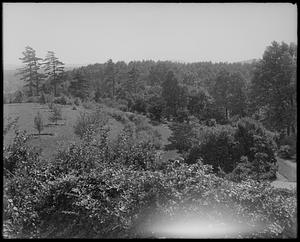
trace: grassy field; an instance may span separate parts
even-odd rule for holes
[[[37,134],[37,131],[34,127],[34,118],[39,111],[43,117],[45,127],[42,133],[53,133],[53,136],[47,135],[36,136],[29,144],[42,149],[42,158],[51,159],[58,149],[65,147],[70,143],[79,141],[79,137],[75,135],[73,127],[75,124],[80,112],[90,112],[90,110],[85,109],[82,107],[77,108],[77,110],[73,110],[71,105],[61,105],[63,120],[59,121],[58,123],[63,125],[53,125],[47,126],[50,122],[48,118],[50,114],[50,110],[47,105],[43,105],[36,103],[22,103],[18,104],[4,104],[4,125],[6,125],[9,117],[12,119],[19,117],[17,127],[22,130],[26,130],[30,134]],[[112,118],[109,119],[110,132],[109,136],[111,140],[115,139],[123,128],[124,124]],[[163,146],[169,143],[168,139],[171,134],[171,130],[164,124],[155,126],[151,126],[161,134],[162,142]],[[177,158],[179,154],[175,151],[167,151],[162,154],[163,159]],[[10,130],[4,138],[4,145],[9,144],[13,139],[14,135],[14,131]],[[105,107],[102,111],[117,111],[114,109]]]

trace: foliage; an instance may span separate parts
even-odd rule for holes
[[[56,104],[65,105],[71,105],[72,103],[71,101],[67,96],[63,95],[62,96],[54,98],[53,102]]]
[[[75,98],[74,104],[77,106],[80,106],[81,102],[79,98]]]
[[[97,111],[92,113],[81,112],[74,126],[74,133],[80,137],[81,138],[83,138],[86,133],[90,130],[96,130],[100,127],[104,126],[108,121],[107,115],[101,112]]]
[[[22,75],[20,79],[28,83],[24,86],[29,87],[29,96],[33,96],[34,95],[33,90],[34,87],[35,89],[35,93],[38,97],[40,91],[41,83],[44,75],[38,72],[40,68],[40,62],[41,58],[36,57],[36,53],[34,49],[32,47],[26,46],[24,52],[22,52],[23,56],[23,57],[19,59],[26,65],[22,68],[18,70],[20,71],[16,74],[18,75]]]
[[[8,117],[7,124],[3,126],[3,136],[5,136],[10,130],[15,128],[17,124],[20,117],[18,116],[12,120],[10,119],[12,118]]]
[[[285,130],[289,136],[291,127],[294,134],[295,130],[296,116],[295,117],[297,105],[296,100],[296,74],[297,52],[297,46],[291,43],[290,45],[283,42],[281,44],[274,41],[271,45],[267,47],[263,55],[263,59],[258,62],[254,71],[254,75],[251,84],[251,100],[256,109],[259,110],[265,107],[265,113],[263,114],[264,124],[270,129],[276,130],[278,131]]]
[[[34,126],[37,130],[39,134],[40,134],[43,129],[44,129],[44,125],[42,116],[39,111],[36,116],[34,118]]]
[[[63,63],[56,57],[54,52],[52,51],[48,51],[46,56],[44,60],[43,66],[45,73],[46,71],[46,76],[51,85],[52,85],[54,93],[54,96],[57,96],[57,89],[58,85],[62,83],[63,79],[62,80],[64,69],[64,63]]]
[[[294,153],[289,145],[283,145],[281,146],[280,147],[280,148],[278,152],[278,155],[282,158],[287,159],[291,159],[294,154]]]
[[[51,122],[55,122],[56,125],[58,120],[62,120],[62,108],[57,105],[54,105],[52,109],[52,112],[50,114],[49,119]]]
[[[228,125],[217,125],[212,127],[202,126],[201,128],[200,135],[198,135],[197,140],[189,147],[192,147],[187,158],[187,163],[194,163],[197,159],[201,157],[206,164],[211,164],[216,172],[219,167],[227,173],[228,172],[232,171],[238,161],[240,156],[240,152],[237,148],[237,144],[234,138],[235,129]]]
[[[197,142],[196,139],[196,134],[193,125],[188,123],[173,123],[169,126],[172,131],[172,136],[168,140],[172,143],[167,146],[168,149],[176,149],[180,152],[185,152],[189,151],[193,144]]]
[[[48,163],[38,162],[37,157],[26,149],[22,154],[27,162],[20,162],[14,171],[14,176],[7,176],[4,189],[5,193],[4,202],[4,237],[31,238],[130,238],[156,236],[155,232],[146,228],[155,223],[158,215],[164,218],[175,219],[183,208],[186,214],[191,213],[200,217],[208,224],[216,225],[216,221],[226,221],[230,215],[230,225],[244,224],[249,232],[245,234],[242,230],[233,235],[238,238],[242,237],[257,238],[262,237],[283,238],[296,236],[296,191],[280,190],[274,188],[268,183],[249,180],[237,183],[218,177],[212,173],[212,168],[199,162],[192,165],[172,163],[168,163],[161,167],[156,166],[151,154],[149,144],[140,144],[133,147],[120,145],[116,153],[114,149],[110,150],[107,140],[107,133],[104,128],[98,138],[84,138],[82,144],[74,144],[65,150],[59,151],[54,162]],[[19,141],[14,144],[15,151],[22,149],[25,143],[23,135]],[[125,145],[126,137],[125,132],[120,141]],[[8,152],[9,158],[4,159],[6,165],[8,159],[12,159],[12,152]]]

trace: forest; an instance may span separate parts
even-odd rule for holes
[[[34,48],[27,46],[20,59],[24,66],[16,73],[26,85],[11,95],[4,95],[4,105],[37,103],[49,108],[51,124],[58,127],[63,108],[69,106],[73,110],[83,110],[74,122],[73,130],[79,141],[71,143],[54,153],[54,159],[43,158],[36,148],[26,143],[33,137],[16,127],[13,142],[3,148],[4,184],[4,229],[7,237],[22,238],[152,238],[168,236],[152,226],[162,227],[191,215],[199,217],[216,228],[223,222],[229,220],[234,232],[229,229],[222,236],[230,238],[295,238],[297,233],[297,208],[296,189],[276,188],[270,184],[278,178],[278,159],[296,160],[297,115],[297,44],[274,41],[266,47],[261,59],[256,59],[250,62],[222,63],[203,62],[191,63],[146,60],[126,62],[109,60],[102,64],[98,63],[68,70],[53,51],[48,51],[44,58],[38,57]],[[112,143],[109,137],[111,118],[125,126]],[[167,145],[162,145],[162,138],[154,128],[166,125],[171,132]],[[39,133],[34,135],[40,137],[44,128],[43,120],[39,113],[30,120]],[[15,127],[17,120],[12,120],[4,128],[4,136]],[[177,157],[165,158],[159,154],[170,151],[177,151]]]

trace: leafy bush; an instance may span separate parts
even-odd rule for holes
[[[63,96],[58,97],[53,100],[53,101],[55,104],[66,105],[72,105],[72,101],[66,96],[63,95]]]
[[[40,101],[40,97],[38,96],[31,96],[27,98],[26,101],[28,103],[39,103]]]
[[[88,101],[86,101],[82,103],[82,106],[86,109],[96,109],[97,105],[96,102]]]
[[[186,123],[172,123],[174,124],[170,125],[170,129],[172,130],[172,135],[169,139],[170,143],[167,147],[167,149],[176,149],[180,152],[188,152],[195,143],[197,143],[195,130],[193,126],[193,125]]]
[[[240,156],[240,152],[237,148],[237,144],[234,138],[235,129],[228,125],[217,125],[214,127],[201,126],[201,135],[197,139],[198,144],[194,143],[189,147],[193,147],[192,148],[187,158],[187,163],[194,163],[199,157],[203,158],[204,162],[213,166],[215,172],[219,167],[226,172],[229,172],[233,170],[239,160]]]
[[[44,125],[42,115],[41,116],[40,112],[38,112],[34,119],[34,126],[37,130],[39,134],[40,134],[43,129],[44,129]]]
[[[283,147],[282,150],[280,147],[279,154],[282,154],[283,156],[282,158],[286,157],[287,158],[291,158],[296,154],[297,148],[296,143],[297,139],[296,135],[292,135],[290,136],[286,136],[282,137],[279,141],[279,145]],[[288,145],[289,147],[289,148],[287,147]],[[283,151],[284,149],[286,151]],[[281,149],[282,151],[280,151]]]
[[[40,96],[40,101],[39,99],[40,104],[52,103],[54,100],[54,96],[51,94],[47,94],[43,92],[42,93]]]
[[[291,147],[288,145],[282,145],[279,150],[278,153],[281,158],[287,159],[291,159],[294,154],[294,152],[293,152]]]
[[[118,150],[111,149],[107,139],[107,130],[101,129],[101,135],[90,139],[90,134],[85,137],[81,143],[72,145],[68,148],[59,151],[53,162],[45,163],[39,162],[38,156],[25,146],[26,136],[17,136],[13,146],[7,149],[4,158],[5,169],[7,169],[8,160],[17,162],[13,170],[13,175],[6,172],[4,190],[4,236],[22,238],[128,238],[161,236],[151,225],[157,224],[157,220],[161,218],[173,220],[191,214],[195,215],[207,224],[217,227],[217,221],[226,223],[230,222],[230,226],[237,226],[236,233],[225,232],[224,236],[257,238],[296,238],[297,201],[296,190],[276,189],[266,182],[257,182],[249,180],[238,183],[221,178],[212,173],[212,166],[203,165],[200,160],[192,165],[173,163],[167,163],[162,166],[156,165],[151,146],[145,143],[134,146],[126,146],[130,133],[126,132],[120,137],[120,144]],[[239,229],[242,224],[247,232]]]
[[[81,102],[80,98],[77,97],[74,102],[74,103],[76,106],[80,106]]]
[[[3,136],[5,136],[11,129],[15,128],[19,119],[19,116],[18,116],[12,120],[10,119],[12,118],[8,117],[7,122],[7,124],[3,126]]]
[[[262,124],[261,124],[255,120],[248,118],[241,118],[237,124],[237,130],[235,134],[235,138],[239,143],[239,150],[241,151],[242,155],[247,156],[250,162],[254,160],[257,153],[265,153],[266,155],[267,161],[271,163],[275,163],[276,161],[275,153],[276,149],[276,144],[274,140],[274,134],[264,128]]]
[[[100,128],[105,125],[108,121],[108,117],[104,113],[99,111],[96,111],[92,113],[85,113],[87,112],[80,113],[75,125],[74,126],[74,133],[80,137],[81,138],[83,138],[86,132],[88,132],[88,130],[96,130],[99,128]]]

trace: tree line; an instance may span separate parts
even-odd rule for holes
[[[188,122],[190,116],[194,116],[203,121],[210,119],[214,119],[221,124],[237,118],[250,116],[262,122],[268,129],[283,132],[289,135],[296,132],[296,75],[297,45],[293,44],[279,43],[274,41],[265,50],[262,59],[249,63],[213,63],[209,62],[189,63],[182,63],[167,61],[156,61],[149,60],[125,62],[119,61],[114,63],[111,59],[102,64],[95,64],[74,69],[70,71],[64,71],[64,64],[56,57],[54,52],[49,51],[43,61],[35,55],[35,50],[27,46],[21,59],[25,65],[19,73],[27,84],[25,88],[27,95],[40,95],[40,92],[61,96],[76,97],[86,101],[100,102],[106,98],[125,103],[128,110],[146,114],[152,118],[159,121],[163,119],[174,120],[181,122]],[[43,71],[39,71],[41,66]]]

